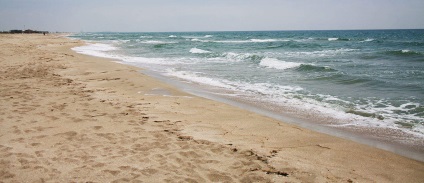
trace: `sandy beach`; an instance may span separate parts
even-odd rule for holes
[[[73,52],[70,48],[85,44],[80,41],[68,39],[62,35],[5,35],[0,36],[0,182],[424,182],[424,163],[376,148],[302,128],[225,104],[188,94],[141,73],[139,68],[120,64],[111,60],[83,55]]]

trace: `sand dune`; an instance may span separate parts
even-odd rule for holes
[[[136,68],[116,63],[109,60],[76,54],[69,49],[84,43],[57,35],[0,35],[0,133],[0,182],[422,182],[424,178],[424,163],[413,160],[388,152],[342,139],[304,129],[224,104],[190,95],[142,74]]]

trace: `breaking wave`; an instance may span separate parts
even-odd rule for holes
[[[261,60],[259,64],[262,66],[266,67],[271,68],[282,70],[284,70],[298,67],[302,65],[301,63],[291,62],[282,61],[274,58],[270,58],[266,57],[265,58]]]

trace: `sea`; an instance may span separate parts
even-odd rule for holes
[[[248,31],[226,32],[137,32],[131,33],[109,32],[84,32],[72,34],[69,37],[86,41],[86,45],[74,48],[75,52],[100,57],[111,58],[118,62],[143,68],[142,72],[177,85],[186,91],[241,106],[253,111],[302,126],[338,136],[351,137],[355,139],[368,139],[373,145],[390,144],[385,149],[416,149],[424,158],[424,30],[323,30],[321,31]]]

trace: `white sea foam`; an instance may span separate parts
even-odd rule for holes
[[[145,41],[141,41],[140,39],[139,43],[148,44],[174,44],[178,42],[164,41],[153,40]]]
[[[282,61],[274,58],[270,58],[266,57],[267,58],[262,59],[260,63],[261,66],[265,66],[265,67],[277,69],[284,70],[292,68],[295,68],[301,66],[301,63],[291,62]]]
[[[106,58],[114,58],[116,57],[112,55],[105,52],[117,50],[119,49],[111,45],[99,43],[94,43],[96,44],[88,44],[83,46],[71,48],[78,53],[89,55]]]
[[[169,38],[176,38],[178,36],[172,35],[170,35]]]
[[[206,35],[203,37],[208,38],[213,37],[213,35]]]
[[[246,92],[250,92],[256,94],[261,94],[261,96],[266,96],[272,98],[279,98],[285,96],[292,95],[299,91],[303,90],[303,88],[296,86],[287,86],[277,85],[269,83],[252,83],[254,84],[242,82],[237,82],[239,83],[232,83],[239,91]]]
[[[246,59],[252,56],[252,54],[248,53],[238,53],[232,52],[228,52],[221,55],[223,56],[227,59],[226,60],[232,61],[236,61],[236,62],[245,60]]]
[[[264,42],[276,42],[280,40],[274,39],[250,39],[251,42],[259,42],[257,43]]]
[[[210,51],[200,49],[196,48],[191,48],[189,52],[192,53],[199,54],[206,53],[210,53]]]
[[[358,50],[359,49],[355,49],[339,48],[341,49],[323,50],[319,51],[303,52],[285,52],[281,55],[287,56],[294,57],[304,56],[309,57],[319,57],[334,56],[340,54],[346,54],[350,52],[354,52]]]
[[[336,41],[340,38],[328,38],[328,41]]]
[[[187,57],[169,58],[163,57],[165,58],[157,57],[150,57],[130,56],[119,56],[119,60],[130,63],[133,65],[141,66],[144,67],[147,63],[147,66],[148,64],[150,69],[154,69],[159,68],[163,69],[163,67],[155,67],[158,66],[170,66],[174,67],[176,65],[180,66],[183,65],[187,65],[196,64],[203,61],[202,59],[196,58]],[[158,72],[163,72],[163,70],[162,70]]]
[[[78,53],[99,57],[108,58],[118,60],[123,63],[134,64],[132,65],[143,64],[165,65],[186,64],[188,64],[184,59],[180,60],[161,58],[154,58],[136,57],[121,55],[110,51],[114,51],[119,49],[115,47],[107,44],[95,43],[73,48],[71,49]]]
[[[234,90],[235,88],[225,83],[227,81],[226,80],[210,78],[210,77],[201,76],[201,73],[196,73],[185,71],[176,71],[173,69],[167,69],[167,71],[166,75],[175,77],[191,82],[218,87]]]
[[[168,65],[165,59],[159,58],[153,58],[137,57],[121,57],[121,60],[125,62],[132,63],[136,63],[151,64],[164,65]]]
[[[222,41],[214,41],[212,42],[221,43],[249,43],[253,41],[249,40],[224,40]]]
[[[291,40],[277,39],[250,39],[248,40],[226,40],[218,41],[214,41],[212,42],[223,43],[258,43],[275,42],[286,42]]]
[[[211,42],[207,40],[203,40],[198,38],[194,38],[189,40],[192,40],[190,41],[197,42]]]
[[[412,51],[409,50],[401,50],[402,53],[408,53]]]

